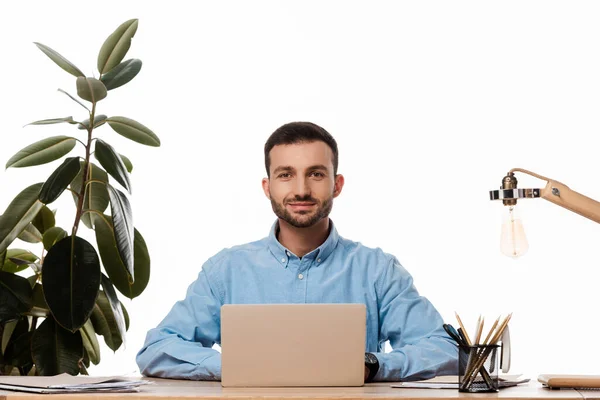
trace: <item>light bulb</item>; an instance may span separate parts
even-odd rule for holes
[[[521,219],[517,211],[516,206],[505,206],[509,209],[504,215],[501,234],[501,250],[504,255],[515,258],[519,257],[526,253],[529,247]]]

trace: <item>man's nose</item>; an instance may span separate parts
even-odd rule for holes
[[[303,196],[308,195],[312,192],[311,191],[308,178],[299,178],[298,180],[297,178],[294,187],[294,191],[296,196]]]

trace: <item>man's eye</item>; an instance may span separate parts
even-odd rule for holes
[[[291,174],[289,173],[283,173],[279,175],[278,174],[278,178],[290,178],[291,176]]]
[[[312,171],[311,176],[312,176],[320,178],[323,178],[325,175],[321,172],[315,172],[317,171],[313,172]]]

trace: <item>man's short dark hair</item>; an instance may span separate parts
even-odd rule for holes
[[[337,175],[338,163],[338,148],[335,139],[323,128],[311,122],[292,122],[282,126],[272,133],[265,144],[264,151],[265,161],[265,165],[268,177],[270,177],[270,158],[269,154],[273,146],[303,143],[310,143],[318,141],[322,141],[328,145],[332,151],[333,155],[333,163],[334,175]]]

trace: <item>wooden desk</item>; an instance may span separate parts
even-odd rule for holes
[[[147,400],[201,399],[205,400],[218,399],[253,400],[282,399],[289,399],[298,400],[302,399],[319,400],[339,399],[343,400],[360,399],[392,399],[415,400],[462,399],[469,398],[496,398],[506,400],[567,400],[600,399],[600,397],[588,396],[588,393],[574,390],[551,390],[543,388],[537,381],[515,387],[503,389],[498,393],[486,394],[472,394],[460,393],[456,390],[440,389],[401,389],[391,388],[389,383],[380,383],[368,384],[363,387],[323,388],[222,388],[219,382],[201,382],[145,378],[155,383],[142,387],[140,392],[123,394],[83,394],[43,395],[18,392],[0,391],[0,400],[18,400],[63,399],[74,400],[113,399],[120,398],[124,399]]]

